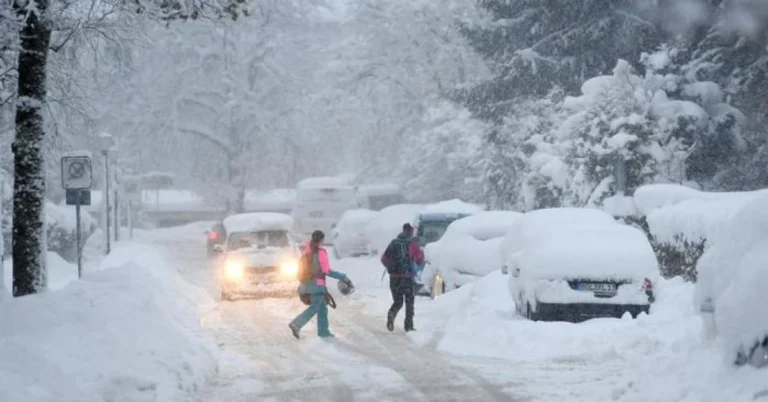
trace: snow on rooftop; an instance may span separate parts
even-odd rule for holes
[[[294,221],[292,217],[286,214],[266,212],[255,212],[253,213],[248,213],[232,215],[225,218],[223,223],[228,233],[253,231],[258,230],[284,230],[291,231]]]

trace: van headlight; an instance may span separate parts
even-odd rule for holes
[[[227,279],[232,280],[238,280],[242,278],[244,274],[244,267],[241,262],[229,260],[225,262],[225,275]]]
[[[281,263],[280,267],[280,271],[282,275],[287,277],[291,276],[295,276],[298,270],[298,262],[295,260],[289,260]]]

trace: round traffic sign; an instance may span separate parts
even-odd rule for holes
[[[81,178],[85,175],[86,167],[84,163],[80,161],[74,161],[70,163],[68,169],[69,177],[72,179],[77,179]]]

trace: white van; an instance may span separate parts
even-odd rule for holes
[[[348,180],[336,177],[316,177],[302,180],[297,184],[296,199],[292,214],[295,221],[295,234],[307,240],[314,230],[321,230],[326,234],[325,241],[331,245],[332,241],[331,232],[341,216],[345,211],[359,208],[360,204],[355,186]]]

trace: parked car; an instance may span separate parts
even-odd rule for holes
[[[227,234],[223,222],[216,222],[210,230],[206,231],[206,252],[209,257],[213,256],[218,254],[214,251],[214,246],[224,244]]]
[[[300,253],[298,245],[293,241],[290,235],[293,225],[292,216],[278,213],[247,213],[229,216],[222,221],[227,233],[225,244],[214,246],[215,251],[221,255],[218,265],[222,300],[231,300],[237,296],[295,296],[297,287],[296,275]]]
[[[510,211],[487,211],[456,220],[449,224],[443,236],[437,241],[426,245],[425,254],[428,263],[421,275],[420,282],[424,284],[423,292],[430,292],[433,297],[459,287],[501,268],[500,247],[501,241],[522,213]],[[439,288],[435,287],[435,282],[440,284]]]
[[[368,248],[369,254],[376,255],[385,249],[391,240],[401,232],[403,224],[407,222],[415,225],[419,213],[425,206],[421,204],[400,204],[387,207],[378,212],[377,216],[366,225],[365,232],[369,241]]]
[[[698,275],[695,296],[696,307],[701,311],[709,337],[716,337],[737,366],[749,365],[759,368],[768,368],[768,279],[768,216],[765,206],[768,201],[768,195],[761,195],[746,204],[738,210],[730,221],[707,239],[711,246],[701,257],[697,264]]]
[[[369,254],[368,246],[369,240],[365,232],[366,226],[378,215],[375,211],[364,209],[357,209],[347,211],[343,214],[334,228],[332,236],[334,240],[333,245],[334,254],[337,259],[349,257],[357,257]]]
[[[518,313],[532,320],[560,320],[577,321],[597,317],[621,317],[628,311],[634,318],[643,312],[648,313],[655,298],[653,285],[658,275],[658,262],[645,234],[638,229],[618,222],[607,213],[593,209],[571,208],[555,208],[538,210],[526,213],[516,221],[502,243],[501,251],[506,270],[510,274],[509,288]]]

